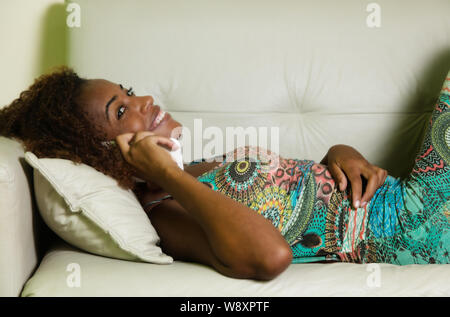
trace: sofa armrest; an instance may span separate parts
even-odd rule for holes
[[[19,296],[24,284],[35,270],[41,255],[37,244],[42,228],[40,216],[35,212],[32,189],[32,170],[23,159],[23,150],[20,144],[12,140],[0,136],[0,296]]]

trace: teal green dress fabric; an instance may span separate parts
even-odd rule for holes
[[[339,191],[326,166],[310,160],[286,159],[260,148],[252,147],[239,148],[223,156],[220,165],[196,178],[212,189],[246,205],[272,222],[290,245],[294,256],[293,263],[324,261],[336,261],[360,263],[388,263],[400,265],[436,263],[449,263],[450,235],[449,213],[450,179],[450,71],[430,118],[425,137],[411,173],[404,179],[389,176],[364,208],[352,209],[350,190]]]

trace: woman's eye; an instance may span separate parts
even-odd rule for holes
[[[117,115],[117,119],[120,119],[123,114],[124,114],[126,108],[124,107],[126,106],[121,106],[118,108]]]
[[[127,95],[129,96],[133,96],[134,94],[133,88],[131,86],[127,91]]]

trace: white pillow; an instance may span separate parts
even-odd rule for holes
[[[32,152],[25,152],[25,159],[34,169],[34,189],[39,211],[46,224],[60,237],[67,242],[85,251],[99,255],[126,260],[150,262],[160,264],[168,264],[173,262],[172,258],[162,252],[161,248],[157,246],[159,238],[149,219],[132,191],[122,189],[114,179],[85,164],[76,164],[70,160],[51,158],[37,158]]]

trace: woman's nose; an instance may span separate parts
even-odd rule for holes
[[[140,111],[144,114],[148,113],[153,105],[154,100],[152,96],[147,96],[143,97],[140,97],[137,103],[138,106]]]

